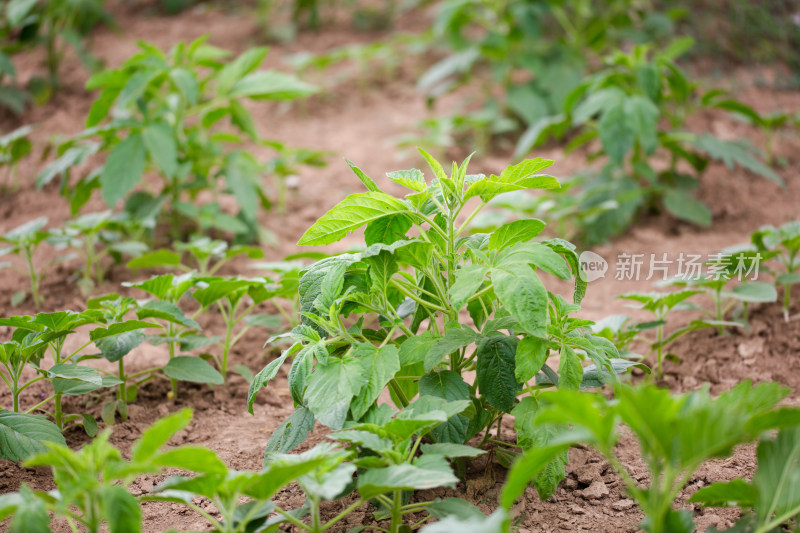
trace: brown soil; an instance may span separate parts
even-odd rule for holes
[[[264,136],[335,153],[326,168],[303,170],[286,216],[264,213],[262,222],[275,236],[275,244],[266,248],[268,260],[277,260],[297,250],[296,240],[328,207],[362,186],[340,159],[347,156],[376,179],[385,171],[423,164],[415,158],[398,158],[391,139],[407,131],[430,113],[415,88],[410,67],[395,79],[374,81],[366,91],[347,85],[302,106],[257,105],[252,108]],[[779,172],[787,184],[786,190],[745,172],[714,164],[703,178],[700,196],[713,207],[715,222],[711,229],[698,229],[665,216],[651,216],[614,243],[594,250],[609,259],[621,253],[708,253],[746,240],[750,232],[763,224],[779,224],[800,215],[800,182],[797,138],[777,136],[777,151],[789,164]],[[174,444],[192,443],[213,449],[234,469],[260,469],[265,441],[292,408],[284,372],[267,392],[258,396],[253,417],[246,412],[247,383],[233,374],[224,387],[183,386],[178,401],[168,401],[166,382],[148,382],[130,409],[130,420],[113,425],[112,442],[126,453],[141,431],[158,418],[187,405],[196,412],[192,424],[175,439]],[[684,362],[667,365],[665,383],[675,390],[692,390],[708,382],[716,393],[744,379],[776,380],[791,388],[790,403],[797,403],[800,380],[800,319],[785,323],[776,305],[753,306],[751,332],[738,331],[722,337],[705,330],[679,340],[672,349]],[[593,451],[574,448],[568,468],[570,474],[552,501],[542,502],[531,488],[516,506],[521,532],[565,530],[634,531],[643,515],[625,497],[619,478]],[[209,33],[211,43],[240,52],[258,41],[255,22],[245,11],[196,8],[175,18],[161,17],[139,7],[114,8],[121,31],[97,30],[92,49],[110,65],[117,65],[132,53],[139,38],[163,46]],[[78,132],[93,98],[81,89],[87,75],[73,57],[64,67],[64,89],[47,105],[29,110],[22,122],[0,117],[0,126],[5,132],[22,123],[36,123],[35,139],[42,144],[53,137]],[[32,182],[42,162],[30,160],[20,168],[21,175],[29,178],[18,192],[0,197],[0,233],[45,213],[53,226],[61,224],[70,214],[55,185],[38,192]],[[454,490],[442,490],[414,497],[453,495],[470,499],[488,513],[493,509],[506,471],[479,458],[470,468],[470,476]],[[615,281],[613,260],[607,278],[591,284],[582,315],[593,320],[625,310],[617,294],[652,289],[650,281]],[[743,446],[727,459],[710,462],[699,470],[679,497],[679,506],[702,484],[752,475],[755,465],[752,446]],[[321,51],[358,39],[366,41],[383,35],[354,34],[348,25],[336,23],[317,34],[304,34],[288,46],[273,46],[268,62],[279,66],[281,56],[302,50]],[[82,308],[84,300],[74,283],[72,263],[50,269],[42,289],[45,311]],[[203,519],[175,505],[146,503],[144,532],[206,529]],[[778,93],[740,81],[747,75],[730,74],[739,96],[761,111],[800,108],[800,94]],[[41,489],[52,489],[52,479],[45,469],[28,469],[7,461],[0,464],[0,493],[16,490],[22,482]],[[232,352],[232,362],[259,371],[270,357],[261,350],[266,336],[255,330]],[[709,114],[692,127],[724,136],[750,136],[756,144],[761,140],[746,126],[725,120],[723,114]],[[583,167],[583,156],[551,148],[539,153],[555,159],[554,175],[566,175]],[[620,457],[639,480],[646,479],[634,440],[626,436],[619,446]],[[736,517],[734,511],[696,511],[699,529],[728,526]],[[127,359],[131,371],[166,359],[163,349],[145,347]],[[0,270],[0,302],[6,304],[26,278],[9,270]],[[496,171],[510,160],[507,152],[476,156],[474,171]],[[65,408],[99,415],[104,396],[71,399]],[[115,267],[97,293],[118,291],[130,273]],[[589,480],[602,480],[610,494],[599,499],[589,499],[581,492]],[[31,52],[17,65],[23,79],[40,69],[41,57]],[[374,521],[367,505],[349,517],[339,530]],[[299,506],[303,497],[291,486],[280,493],[278,500],[290,507]],[[160,478],[146,477],[135,482],[134,492],[146,493]],[[70,445],[79,446],[88,439],[79,429],[66,434]],[[5,307],[4,315],[33,313],[30,301],[16,309]],[[227,267],[226,273],[251,274],[242,260]],[[44,391],[31,387],[22,405],[32,405]],[[400,20],[399,30],[421,28],[421,20]],[[37,260],[43,265],[55,257],[53,251],[43,250]],[[325,432],[319,427],[305,447],[324,438]],[[344,507],[348,502],[329,503],[331,514]],[[95,198],[85,211],[105,209]],[[353,241],[346,241],[331,249],[341,251]],[[797,302],[791,314],[800,313]],[[221,321],[207,326],[218,329]]]

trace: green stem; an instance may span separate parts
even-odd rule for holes
[[[29,247],[25,247],[25,255],[29,276],[31,283],[31,289],[32,297],[35,307],[39,308],[41,304],[38,289],[38,277],[35,268],[33,257],[33,250]]]
[[[172,398],[174,400],[176,400],[178,395],[178,381],[174,378],[170,378]],[[175,355],[175,343],[172,341],[168,342],[169,354],[169,358],[170,360],[174,359]],[[168,330],[168,335],[170,338],[174,336],[175,332],[174,330],[174,326],[170,323]]]
[[[399,533],[402,525],[402,491],[394,491],[391,512],[391,524],[390,529],[391,533]]]

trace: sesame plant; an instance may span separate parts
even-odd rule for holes
[[[158,474],[167,468],[175,468],[202,473],[226,471],[226,467],[213,452],[202,447],[182,446],[164,451],[160,450],[179,431],[187,427],[192,417],[191,409],[183,409],[156,422],[143,432],[132,448],[130,460],[124,459],[120,450],[109,443],[110,431],[105,431],[92,441],[76,451],[61,443],[46,443],[46,449],[29,459],[25,464],[30,467],[46,466],[52,468],[56,491],[33,491],[24,483],[19,491],[0,496],[0,518],[13,515],[8,526],[10,532],[51,531],[50,526],[67,524],[70,530],[97,533],[104,531],[115,533],[139,532],[142,528],[142,515],[138,499],[127,490],[137,477],[143,474]]]
[[[466,85],[476,86],[478,95],[468,107],[471,111],[451,119],[473,129],[475,124],[467,115],[480,116],[484,125],[509,124],[512,131],[534,127],[542,120],[550,120],[562,110],[566,96],[579,85],[597,60],[624,43],[660,40],[674,31],[672,16],[678,16],[680,11],[664,12],[627,0],[614,0],[599,10],[589,1],[568,2],[504,0],[476,0],[468,2],[439,2],[429,38],[431,47],[444,50],[445,56],[431,66],[418,80],[418,87],[432,102]],[[508,133],[508,127],[482,134],[490,139],[493,133]]]
[[[149,211],[170,218],[173,239],[182,237],[182,220],[187,219],[199,230],[230,232],[250,238],[257,234],[256,218],[261,207],[269,204],[262,181],[266,164],[241,147],[246,141],[273,148],[279,160],[284,153],[283,144],[262,140],[245,101],[286,101],[310,95],[315,89],[291,75],[272,70],[257,70],[267,54],[267,48],[253,48],[232,59],[229,52],[210,45],[202,38],[190,43],[179,43],[166,53],[148,43],[139,43],[140,50],[119,68],[101,72],[87,81],[87,89],[101,91],[89,113],[85,131],[57,146],[58,159],[40,174],[37,185],[42,186],[57,176],[62,176],[62,193],[69,199],[73,212],[79,210],[98,188],[109,207],[135,200],[140,209],[146,205]],[[106,154],[103,165],[69,184],[67,174],[72,166],[95,153]],[[240,208],[238,213],[227,213],[220,207],[220,196],[231,194]],[[150,170],[161,179],[155,188],[137,190]],[[210,194],[210,199],[197,199],[204,191]]]
[[[702,226],[711,224],[711,212],[694,195],[700,176],[712,160],[723,161],[730,169],[737,165],[781,185],[782,179],[761,160],[757,150],[745,141],[726,141],[707,133],[700,135],[684,130],[687,118],[699,109],[719,108],[745,116],[758,114],[716,89],[702,94],[697,83],[689,80],[675,61],[692,47],[692,39],[684,38],[674,41],[660,50],[648,44],[636,46],[628,54],[617,50],[605,58],[605,67],[574,88],[564,102],[562,115],[557,119],[543,119],[533,126],[518,140],[517,153],[520,157],[552,135],[561,138],[571,131],[576,133],[568,145],[571,150],[599,139],[599,150],[590,152],[590,159],[601,157],[605,164],[599,171],[589,171],[578,178],[578,211],[592,209],[612,201],[616,208],[605,211],[582,227],[582,238],[589,243],[599,242],[624,231],[641,211],[663,208],[677,218]],[[654,161],[666,155],[670,165],[662,170]]]
[[[9,0],[0,17],[5,16],[5,24],[14,29],[19,45],[42,47],[45,52],[45,63],[48,75],[43,88],[48,95],[59,86],[59,73],[63,58],[68,48],[72,48],[85,66],[91,70],[96,70],[99,62],[90,52],[84,42],[93,27],[102,23],[109,24],[113,22],[108,12],[103,8],[104,0]],[[37,97],[46,101],[50,96],[44,98],[41,94]]]
[[[775,276],[775,285],[782,285],[784,290],[783,309],[785,320],[789,320],[789,310],[791,303],[791,286],[800,282],[800,221],[790,221],[777,228],[770,226],[764,226],[751,235],[751,240],[757,251],[763,255],[765,259],[769,258],[781,265],[782,271],[767,270]]]
[[[147,245],[142,242],[124,239],[124,235],[128,234],[124,218],[114,216],[110,210],[100,212],[88,213],[66,221],[63,227],[51,230],[47,241],[56,247],[74,250],[83,263],[79,285],[85,292],[102,283],[108,267],[104,264],[107,257],[116,263],[121,262],[124,256],[139,256],[147,250]]]
[[[0,255],[13,254],[18,256],[24,261],[26,274],[30,283],[30,293],[34,304],[37,308],[42,304],[39,292],[39,285],[44,275],[43,271],[36,265],[34,256],[37,249],[47,238],[49,234],[44,228],[48,221],[48,217],[39,217],[12,229],[0,237],[0,242],[9,246],[0,249]],[[20,290],[13,295],[11,304],[14,306],[24,301],[27,295],[25,290]],[[1,263],[0,267],[13,267],[11,263]]]
[[[501,504],[507,511],[524,491],[530,479],[548,465],[552,457],[562,452],[573,444],[586,444],[600,452],[619,475],[627,492],[644,512],[645,518],[639,527],[650,533],[690,533],[696,528],[690,511],[673,509],[672,503],[700,465],[708,459],[730,456],[737,445],[754,441],[772,429],[796,426],[800,421],[800,410],[789,408],[779,408],[778,403],[789,391],[773,383],[755,385],[745,382],[713,399],[706,388],[687,394],[674,394],[651,385],[634,387],[622,385],[616,387],[614,401],[597,394],[578,394],[573,391],[563,390],[541,393],[542,408],[535,418],[535,423],[547,427],[561,428],[558,443],[528,450],[512,468],[501,496]],[[626,426],[638,441],[649,476],[644,484],[637,481],[615,452],[621,435],[621,423]],[[787,487],[788,478],[780,480],[777,471],[769,480],[775,487]],[[791,517],[780,515],[786,507],[774,506],[768,513],[771,522],[775,510],[780,508],[777,525]],[[786,498],[795,499],[794,489],[790,489]],[[772,464],[779,464],[784,461],[776,460]]]
[[[220,341],[219,337],[203,335],[201,326],[194,318],[201,310],[197,311],[189,317],[180,306],[182,300],[197,282],[193,272],[179,276],[168,274],[153,277],[143,282],[127,282],[122,285],[141,290],[151,295],[152,299],[140,301],[135,315],[141,320],[152,319],[163,326],[161,332],[147,339],[153,345],[167,344],[169,359],[162,371],[171,381],[171,389],[168,396],[171,400],[177,398],[179,381],[216,384],[224,384],[224,378],[205,358],[177,354],[206,347]]]
[[[688,299],[703,291],[688,289],[669,293],[628,293],[618,296],[618,298],[638,302],[639,308],[648,311],[653,314],[654,320],[651,324],[656,328],[656,338],[651,343],[651,348],[656,354],[655,374],[658,379],[662,378],[663,370],[664,342],[664,327],[668,314],[673,311],[688,308],[683,303]],[[678,337],[670,336],[670,342],[674,342]],[[682,329],[681,334],[689,333],[689,329]]]
[[[387,405],[372,410],[367,421],[330,435],[332,439],[345,443],[346,449],[324,442],[305,452],[290,455],[268,447],[263,472],[233,471],[209,472],[196,477],[174,476],[160,483],[144,500],[167,501],[185,505],[204,517],[216,532],[227,533],[257,530],[274,531],[282,524],[292,524],[297,530],[312,533],[328,531],[365,503],[372,502],[379,508],[374,514],[376,520],[390,519],[388,530],[373,525],[368,528],[397,533],[416,529],[430,518],[453,514],[457,516],[484,516],[480,511],[469,503],[454,499],[408,502],[408,497],[413,491],[453,485],[458,481],[447,459],[476,457],[484,452],[468,446],[452,444],[425,444],[422,439],[433,429],[447,423],[448,418],[468,408],[468,401],[449,401],[425,395],[397,414]],[[287,509],[270,499],[292,481],[296,481],[305,495],[305,503],[294,509]],[[329,520],[321,517],[321,503],[343,498],[355,490],[357,497]],[[220,521],[192,502],[197,496],[209,498],[223,517]],[[408,523],[408,516],[426,512],[429,516],[413,524]],[[241,503],[244,496],[250,501]]]
[[[548,274],[574,284],[574,302],[580,302],[585,292],[574,247],[564,240],[531,241],[545,226],[540,220],[528,219],[505,224],[491,234],[469,234],[469,223],[492,198],[505,192],[558,187],[556,178],[538,173],[553,164],[551,160],[531,159],[505,169],[500,175],[468,175],[465,161],[448,172],[423,150],[436,179],[428,183],[420,169],[388,173],[391,180],[411,190],[403,199],[388,195],[356,166],[351,166],[369,192],[352,194],[325,214],[301,237],[300,245],[327,245],[364,226],[366,250],[324,258],[304,270],[299,289],[302,322],[290,335],[296,342],[258,374],[251,385],[249,404],[290,357],[289,385],[297,411],[271,439],[301,443],[316,421],[335,430],[363,419],[386,387],[398,408],[405,408],[417,394],[472,402],[472,408],[430,433],[435,442],[463,443],[482,432],[487,440],[489,431],[518,405],[518,395],[535,396],[541,387],[580,388],[588,375],[593,386],[612,379],[632,363],[620,359],[613,344],[588,332],[591,322],[569,317],[580,308],[548,293],[540,276]],[[561,355],[558,371],[546,364],[553,353]],[[543,491],[554,489],[553,479],[564,472],[554,469]],[[465,372],[476,371],[474,383],[464,381]],[[582,368],[584,358],[593,361],[594,368]],[[464,309],[471,320],[460,320]]]
[[[0,136],[0,167],[5,167],[5,189],[9,191],[15,191],[19,189],[19,182],[17,172],[17,168],[20,162],[30,154],[32,150],[32,144],[28,136],[33,130],[33,126],[23,126],[12,131],[4,135]],[[2,87],[0,87],[0,102],[2,99]]]
[[[762,258],[758,252],[742,250],[729,250],[712,255],[704,264],[707,268],[707,274],[693,277],[688,275],[667,280],[662,284],[666,285],[689,288],[701,291],[712,300],[713,310],[700,307],[695,307],[709,318],[693,321],[687,326],[680,328],[662,342],[668,344],[690,330],[700,329],[711,325],[717,328],[718,334],[723,335],[725,326],[749,327],[749,303],[767,303],[777,301],[777,293],[773,284],[757,280]],[[733,321],[727,320],[728,316],[734,310]],[[740,282],[733,284],[735,280]]]
[[[230,245],[226,241],[214,239],[204,236],[195,236],[184,242],[175,243],[174,250],[162,249],[151,251],[129,261],[126,266],[133,269],[166,268],[178,269],[187,272],[195,271],[199,277],[213,276],[228,262],[238,256],[246,256],[250,259],[260,259],[264,257],[264,251],[256,246],[238,245]]]
[[[280,327],[283,318],[279,315],[253,312],[257,306],[270,299],[275,295],[268,280],[264,278],[247,279],[215,277],[198,279],[196,290],[191,294],[201,307],[201,312],[206,312],[212,308],[216,309],[221,315],[225,323],[225,333],[221,343],[221,355],[212,355],[218,369],[223,378],[227,375],[229,355],[232,349],[252,327],[261,327],[274,330]]]
[[[104,375],[98,370],[82,363],[99,357],[88,351],[92,343],[106,355],[114,350],[123,356],[136,346],[128,343],[130,332],[158,326],[154,323],[141,320],[125,320],[120,317],[93,308],[83,312],[63,311],[26,316],[14,316],[0,319],[0,325],[13,327],[12,340],[22,347],[37,346],[36,351],[25,350],[19,353],[25,355],[25,364],[35,371],[36,376],[21,384],[19,378],[12,380],[12,395],[15,407],[19,408],[19,395],[30,386],[42,381],[48,382],[54,392],[33,406],[27,408],[25,412],[44,412],[52,417],[57,428],[62,431],[73,425],[82,426],[90,436],[96,434],[97,426],[95,419],[89,414],[66,414],[62,404],[64,395],[81,395],[93,392],[99,389],[121,385],[122,381],[111,375]],[[66,350],[67,339],[74,336],[78,327],[92,327],[87,340],[73,350]],[[22,368],[17,366],[16,374],[20,377]],[[47,406],[52,403],[52,412],[47,410]]]

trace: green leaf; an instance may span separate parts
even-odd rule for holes
[[[215,452],[207,448],[188,446],[182,446],[157,455],[153,460],[154,465],[165,467],[178,468],[195,472],[213,474],[226,474],[228,470],[224,462],[217,456]]]
[[[500,502],[503,508],[510,510],[514,503],[524,492],[528,486],[530,481],[540,474],[555,458],[569,448],[569,444],[560,443],[543,447],[535,447],[528,450],[516,461],[510,470],[500,497]]]
[[[704,506],[717,507],[723,507],[733,505],[744,507],[754,507],[759,498],[758,490],[744,479],[735,479],[729,482],[718,482],[702,488],[695,493],[690,497],[689,502],[703,504]]]
[[[580,359],[573,350],[566,347],[560,354],[559,370],[558,372],[559,376],[558,387],[569,390],[578,390],[583,378],[583,368]]]
[[[497,228],[490,236],[488,246],[489,250],[501,250],[511,246],[520,242],[526,242],[537,236],[545,228],[545,223],[537,219],[521,219],[505,224]]]
[[[4,499],[12,499],[10,512],[3,509],[4,516],[13,512],[13,516],[9,525],[8,533],[53,533],[49,526],[50,518],[44,500],[33,493],[24,482],[18,493],[14,493],[6,494],[0,497]]]
[[[456,516],[448,516],[437,522],[424,527],[420,533],[451,533],[455,532],[464,533],[499,533],[509,530],[509,519],[506,513],[502,510],[497,510],[491,516],[482,518],[475,516],[467,518],[463,518]]]
[[[790,428],[781,430],[774,439],[765,439],[760,442],[757,453],[758,461],[758,468],[753,478],[753,485],[757,491],[759,496],[756,514],[761,524],[768,524],[774,515],[787,517],[800,515],[800,425]]]
[[[122,333],[97,340],[95,344],[100,351],[102,356],[110,362],[116,362],[140,345],[145,339],[144,334],[138,330]]]
[[[247,409],[250,414],[254,414],[253,407],[256,395],[260,389],[267,385],[267,383],[273,379],[289,354],[290,350],[286,350],[282,355],[265,366],[254,378],[249,387],[248,394]]]
[[[357,166],[349,160],[345,159],[346,162],[360,180],[369,191],[374,192],[380,192],[379,188],[372,179],[368,176]]]
[[[408,215],[396,215],[383,217],[367,224],[364,235],[367,246],[371,246],[376,243],[391,244],[406,239],[406,233],[410,230],[413,225],[413,221]]]
[[[547,306],[548,298],[546,289],[536,273],[529,266],[522,264],[513,264],[506,267],[493,269],[491,274],[495,293],[505,309],[517,320],[520,325],[521,330],[534,337],[545,338]]]
[[[154,318],[164,320],[189,328],[197,330],[201,329],[200,325],[195,321],[184,314],[183,311],[174,304],[166,301],[149,301],[137,311],[137,317],[141,319],[150,318]]]
[[[105,328],[101,327],[93,329],[90,333],[90,339],[93,341],[97,341],[102,339],[119,335],[125,333],[150,328],[158,328],[158,325],[150,322],[138,320],[125,320],[127,321],[114,323]]]
[[[102,386],[102,375],[95,369],[75,364],[54,364],[47,372],[49,378],[58,378],[85,382],[93,384],[98,386]]]
[[[45,452],[44,442],[52,442],[66,446],[66,442],[58,427],[42,415],[35,415],[13,412],[0,409],[0,457],[13,461],[22,461],[34,454]]]
[[[778,296],[774,285],[770,283],[754,281],[742,283],[734,287],[730,294],[736,299],[740,301],[752,303],[759,302],[773,302],[777,301]]]
[[[368,470],[359,476],[358,489],[363,499],[370,499],[376,496],[399,490],[422,490],[436,488],[451,483],[457,483],[458,479],[454,475],[435,470],[422,469],[408,464],[404,464]]]
[[[463,267],[456,271],[455,281],[448,290],[450,297],[450,302],[453,308],[460,310],[467,302],[470,298],[474,296],[484,283],[484,278],[489,270],[488,266],[481,264],[474,264]]]
[[[780,185],[785,186],[784,181],[769,167],[757,159],[753,154],[754,148],[746,142],[740,141],[724,141],[709,134],[705,134],[694,139],[691,143],[695,148],[705,152],[714,159],[721,161],[729,168],[739,165]]]
[[[137,533],[141,531],[142,519],[142,513],[137,499],[122,486],[109,486],[103,488],[102,497],[102,506],[104,515],[108,523],[109,533]]]
[[[339,240],[356,229],[368,223],[386,216],[408,213],[406,205],[401,201],[387,194],[380,192],[368,192],[350,195],[320,218],[312,227],[307,230],[298,243],[300,245],[319,245],[330,244]]]
[[[311,411],[305,407],[300,406],[291,415],[282,422],[268,440],[265,451],[265,462],[268,462],[271,457],[277,453],[288,453],[306,440],[309,433],[313,430],[315,419]]]
[[[434,444],[422,444],[421,449],[423,454],[431,454],[440,455],[449,458],[467,457],[472,458],[477,457],[486,453],[484,450],[466,445],[454,443],[438,443]]]
[[[526,336],[521,340],[517,346],[515,356],[515,377],[517,382],[522,383],[526,382],[539,372],[546,361],[549,354],[548,344],[546,340],[535,337]]]
[[[505,412],[510,412],[513,407],[520,387],[515,378],[515,354],[518,341],[517,337],[496,335],[479,340],[477,347],[477,382],[480,393],[494,407]]]
[[[621,165],[626,154],[633,148],[636,134],[636,130],[631,117],[626,111],[624,103],[618,103],[605,111],[598,123],[598,131],[604,149],[610,160],[616,164]]]
[[[225,177],[226,183],[233,194],[243,214],[248,220],[255,221],[259,210],[259,194],[258,185],[261,178],[262,170],[257,160],[251,155],[241,151],[235,151],[228,156],[225,161]]]
[[[164,267],[179,267],[181,264],[181,254],[167,249],[162,249],[146,253],[127,262],[126,267],[133,269],[146,269]]]
[[[237,81],[231,90],[230,96],[234,98],[246,97],[255,100],[291,100],[309,96],[318,91],[315,86],[299,80],[296,76],[278,71],[271,70],[254,72]]]
[[[395,171],[387,173],[387,177],[396,183],[417,192],[422,192],[426,190],[428,185],[421,170],[415,169],[411,169],[409,170],[405,170]]]
[[[450,370],[437,371],[423,375],[419,382],[419,389],[420,399],[426,396],[438,398],[453,402],[460,401],[466,401],[470,399],[470,390],[469,386],[458,373]],[[449,442],[462,443],[467,439],[469,419],[464,414],[456,414],[449,418],[446,423],[434,428],[431,432],[431,436],[438,442]]]
[[[675,217],[703,227],[707,227],[711,225],[712,215],[709,209],[699,200],[689,192],[681,189],[670,189],[665,194],[663,200],[665,208]]]
[[[224,384],[224,377],[217,370],[204,360],[197,357],[187,356],[179,356],[171,359],[163,369],[164,374],[171,378],[186,381],[200,383],[206,383],[219,385]]]
[[[650,99],[642,96],[631,96],[625,103],[625,112],[628,116],[640,144],[647,154],[651,154],[655,151],[659,144],[658,137],[658,131],[659,109]]]
[[[446,356],[475,342],[477,338],[477,334],[469,328],[452,328],[447,331],[443,337],[438,338],[435,344],[425,353],[424,364],[425,372],[429,372],[443,362]]]
[[[165,122],[155,122],[149,124],[142,132],[142,140],[151,158],[167,178],[172,178],[176,175],[178,168],[178,156],[175,138],[175,134],[171,128]]]
[[[333,429],[341,429],[347,416],[353,397],[357,395],[366,384],[367,376],[364,368],[358,360],[334,358],[325,366],[317,365],[309,378],[307,390],[305,396],[306,405],[321,423]]]
[[[146,165],[146,149],[141,134],[133,133],[113,148],[107,159],[100,176],[101,190],[103,197],[109,206],[113,206],[127,195],[140,181]]]
[[[187,427],[191,420],[192,416],[192,411],[188,407],[158,420],[152,425],[144,431],[140,439],[133,445],[132,452],[132,460],[138,462],[145,462],[155,455],[161,447],[165,445],[177,432]]]
[[[426,508],[427,512],[437,519],[443,519],[449,516],[455,517],[463,520],[476,519],[482,519],[486,517],[479,508],[466,500],[459,498],[454,497],[441,500],[437,499],[430,503]],[[454,531],[465,531],[462,529],[458,529]]]
[[[397,346],[389,344],[376,350],[370,345],[371,350],[368,350],[366,355],[360,355],[358,359],[360,362],[367,380],[366,384],[357,396],[353,400],[350,407],[354,420],[360,420],[370,407],[374,404],[389,382],[400,369],[400,365]],[[357,353],[363,353],[356,347]]]

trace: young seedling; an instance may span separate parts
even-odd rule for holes
[[[353,466],[364,469],[359,476],[357,487],[362,502],[375,499],[381,508],[375,515],[381,517],[385,515],[391,519],[390,533],[399,533],[403,531],[404,515],[427,511],[429,516],[412,525],[415,530],[433,516],[440,516],[439,511],[446,509],[452,500],[425,501],[412,503],[405,501],[407,491],[430,489],[443,486],[453,486],[458,480],[447,461],[449,459],[472,458],[485,454],[483,450],[460,444],[448,443],[429,444],[424,442],[427,435],[470,407],[470,401],[459,401],[449,402],[438,397],[423,395],[400,413],[393,416],[393,410],[387,405],[373,408],[367,418],[367,422],[348,426],[346,430],[328,435],[334,439],[346,442],[358,453],[358,458],[353,460]],[[463,501],[462,514],[483,516],[483,512]]]
[[[766,225],[751,235],[751,241],[758,251],[766,258],[776,258],[782,264],[783,272],[775,273],[775,283],[783,286],[784,290],[783,309],[785,321],[789,321],[789,310],[791,303],[791,286],[800,282],[800,221],[790,221],[778,228]]]
[[[98,356],[84,352],[93,343],[102,346],[102,339],[108,339],[108,343],[116,342],[122,335],[135,330],[156,327],[153,323],[138,320],[114,322],[109,322],[107,316],[96,310],[88,310],[81,313],[66,311],[50,313],[40,313],[34,316],[16,316],[0,319],[0,325],[13,327],[12,340],[25,346],[39,345],[38,349],[28,354],[27,363],[38,375],[21,386],[15,387],[17,396],[28,387],[42,380],[47,380],[53,388],[53,394],[26,410],[27,413],[43,410],[44,406],[53,401],[52,416],[57,427],[63,431],[69,423],[83,426],[87,433],[93,436],[97,429],[95,419],[89,415],[72,414],[64,415],[62,407],[63,395],[79,395],[89,393],[101,388],[120,385],[121,381],[111,376],[104,376],[96,369],[79,364],[83,361],[93,359]],[[90,331],[88,340],[69,354],[64,350],[67,338],[75,333],[76,328],[92,325],[98,326]],[[45,368],[45,351],[51,356],[53,364]]]
[[[641,527],[649,533],[691,533],[695,528],[690,511],[673,509],[672,503],[700,465],[710,459],[729,456],[737,445],[753,441],[767,430],[800,424],[800,410],[776,407],[789,391],[773,383],[755,385],[745,382],[712,399],[707,389],[681,395],[651,386],[617,386],[615,399],[611,401],[600,395],[582,394],[564,390],[542,393],[543,406],[534,423],[560,429],[558,444],[531,449],[516,463],[509,475],[501,497],[501,505],[508,510],[524,491],[530,479],[548,465],[552,457],[564,452],[571,444],[588,444],[600,452],[617,472],[630,496],[635,500],[645,514]],[[620,423],[624,424],[637,440],[649,473],[649,484],[642,485],[625,466],[617,454],[616,445],[621,437]],[[770,476],[770,483],[780,483],[776,474]]]
[[[163,373],[171,379],[171,389],[168,398],[177,399],[179,380],[201,383],[220,384],[225,383],[222,375],[202,358],[189,356],[177,356],[178,350],[189,351],[210,345],[219,341],[220,337],[207,337],[201,334],[201,326],[191,317],[187,316],[178,305],[189,290],[195,287],[196,279],[192,273],[179,276],[169,274],[157,276],[140,283],[123,283],[123,285],[143,290],[157,299],[140,302],[136,314],[140,321],[149,318],[157,320],[163,327],[164,332],[149,339],[153,345],[167,344],[169,355],[169,361],[163,368]]]
[[[234,345],[245,335],[250,328],[255,326],[268,328],[273,330],[281,326],[282,320],[280,315],[258,314],[253,313],[254,309],[260,304],[273,297],[274,292],[270,290],[270,283],[264,278],[257,278],[252,280],[236,278],[199,278],[197,284],[197,289],[193,292],[193,296],[201,306],[201,311],[205,312],[212,306],[217,308],[224,319],[226,327],[224,339],[222,343],[222,357],[213,356],[223,378],[227,375],[229,354]]]
[[[631,317],[623,314],[616,314],[607,317],[598,321],[590,327],[595,335],[605,338],[614,343],[622,358],[637,361],[644,359],[644,355],[630,351],[631,345],[639,336],[644,331],[652,329],[658,325],[652,322],[633,323]]]
[[[10,191],[16,191],[19,187],[19,182],[17,174],[17,168],[19,163],[32,152],[32,144],[28,136],[33,130],[33,126],[24,126],[0,137],[0,167],[6,167],[6,189]]]
[[[75,249],[83,261],[82,278],[79,284],[85,292],[102,283],[105,269],[101,262],[108,256],[119,260],[123,255],[134,256],[142,255],[147,249],[147,245],[141,242],[127,240],[123,239],[123,225],[112,215],[111,210],[83,215],[66,222],[63,228],[51,230],[48,242],[58,247]]]
[[[619,298],[640,303],[638,308],[648,311],[653,314],[654,320],[646,326],[656,328],[656,337],[654,341],[650,342],[652,350],[656,351],[656,379],[661,379],[663,375],[663,358],[665,346],[664,341],[664,327],[667,322],[667,315],[672,311],[691,308],[686,306],[684,302],[693,296],[702,292],[701,290],[691,290],[688,289],[670,293],[629,293],[618,296]],[[669,342],[674,342],[677,337],[671,336]],[[689,331],[683,331],[684,335]]]
[[[38,308],[42,304],[39,292],[39,285],[44,275],[36,266],[34,255],[40,244],[45,241],[49,234],[43,230],[48,221],[47,217],[39,217],[11,230],[0,238],[0,243],[5,243],[11,245],[6,248],[0,249],[0,255],[11,253],[20,256],[25,262],[27,275],[30,282],[30,290],[34,305]],[[25,299],[26,295],[25,290],[16,292],[12,298],[12,306],[16,305]],[[9,266],[7,263],[0,266]]]
[[[46,450],[30,458],[25,464],[30,467],[51,467],[57,491],[33,491],[24,484],[19,492],[0,495],[0,516],[5,517],[13,514],[9,527],[10,532],[50,531],[51,520],[64,520],[72,531],[124,533],[142,531],[142,514],[138,499],[127,490],[137,477],[143,474],[158,474],[168,467],[197,472],[226,472],[227,468],[212,451],[201,447],[183,446],[165,451],[160,450],[177,432],[187,427],[191,419],[191,410],[184,409],[158,421],[143,432],[142,437],[133,444],[129,461],[123,459],[121,451],[109,443],[110,431],[106,431],[76,452],[62,443],[46,443]]]
[[[143,254],[127,263],[128,267],[133,269],[146,268],[170,268],[179,269],[185,272],[196,271],[198,277],[214,276],[225,264],[236,257],[245,255],[250,259],[260,259],[264,257],[264,251],[258,247],[241,245],[230,246],[226,241],[216,240],[202,236],[195,236],[187,242],[177,242],[174,247],[174,251],[166,249],[158,250]],[[184,261],[181,254],[189,255],[190,261]]]
[[[725,326],[749,327],[749,303],[765,303],[777,301],[777,292],[772,284],[756,280],[763,257],[757,252],[739,250],[728,253],[722,252],[714,255],[703,264],[707,267],[707,272],[704,276],[675,278],[662,283],[666,285],[699,289],[713,301],[713,311],[701,308],[695,308],[708,316],[710,320],[693,321],[690,325],[675,332],[665,341],[667,345],[678,336],[685,334],[688,330],[704,328],[711,325],[717,328],[719,336],[723,334]],[[743,310],[741,322],[726,321],[726,315],[739,304],[743,304]],[[730,283],[736,278],[741,282],[731,288]]]

